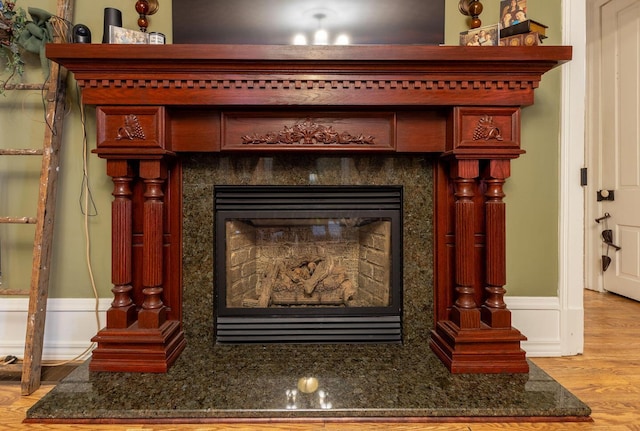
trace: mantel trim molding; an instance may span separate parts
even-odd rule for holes
[[[519,90],[530,90],[538,87],[538,81],[520,80],[475,80],[419,79],[409,76],[405,79],[397,80],[392,80],[381,77],[376,79],[358,80],[342,79],[338,76],[333,79],[318,79],[299,77],[292,79],[255,80],[249,79],[218,79],[214,78],[204,79],[151,79],[125,80],[119,79],[97,80],[78,80],[79,86],[83,88],[101,89],[118,88],[135,89],[139,88],[152,89],[192,89],[203,90],[218,89],[231,91],[253,89],[268,90],[272,89],[287,90],[342,90],[346,89],[365,90],[410,90],[428,90],[502,90],[506,91]]]

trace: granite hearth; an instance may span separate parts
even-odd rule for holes
[[[430,422],[458,420],[463,421],[590,421],[590,408],[532,363],[528,374],[450,374],[428,347],[390,345],[386,346],[374,345],[259,346],[255,345],[227,346],[191,343],[167,374],[89,372],[87,363],[75,371],[28,411],[26,422],[80,423],[225,422],[240,420],[263,421],[320,419],[325,420],[416,420]],[[310,394],[299,392],[292,404],[286,392],[297,388],[300,377],[317,377],[318,390]],[[320,403],[319,390],[325,391],[325,404]],[[502,390],[492,390],[497,384]]]
[[[517,418],[521,420],[580,421],[589,420],[590,409],[531,362],[529,373],[505,374],[451,374],[428,346],[429,330],[433,325],[433,198],[433,158],[423,156],[355,157],[298,156],[282,155],[274,157],[218,157],[194,153],[183,155],[184,195],[184,329],[188,347],[166,374],[89,372],[87,363],[80,367],[32,408],[27,413],[27,422],[86,422],[203,421],[322,419],[376,420],[394,418],[411,418],[427,421],[458,419],[472,420]],[[321,344],[223,345],[215,343],[213,333],[214,245],[212,202],[214,184],[252,184],[307,185],[311,177],[320,184],[402,184],[407,197],[404,207],[404,331],[402,344]],[[317,387],[300,387],[302,378],[317,378]]]

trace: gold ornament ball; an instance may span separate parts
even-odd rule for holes
[[[149,11],[149,5],[147,1],[143,0],[139,0],[135,5],[135,8],[138,13],[143,15],[148,13]]]
[[[472,3],[471,3],[469,7],[469,14],[473,16],[477,16],[481,14],[483,10],[483,6],[481,2],[477,1]]]
[[[481,26],[481,20],[478,18],[472,18],[470,24],[470,28],[477,28]]]

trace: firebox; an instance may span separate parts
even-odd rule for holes
[[[214,191],[215,233],[215,281],[214,320],[216,343],[366,343],[402,341],[402,186],[216,186]]]

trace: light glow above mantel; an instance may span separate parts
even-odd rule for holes
[[[335,11],[328,9],[313,9],[303,13],[303,15],[311,15],[318,23],[318,28],[313,34],[311,41],[311,44],[316,45],[330,45],[330,36],[323,24],[324,20],[330,17],[338,15]],[[305,33],[296,33],[293,39],[293,45],[309,45],[309,40]],[[335,38],[334,45],[350,45],[350,39],[349,35],[345,33],[341,33]]]
[[[317,30],[314,34],[312,45],[328,45],[329,36],[326,30]],[[333,44],[336,45],[350,45],[350,39],[349,35],[343,33],[338,35],[335,40]],[[293,41],[293,45],[310,45],[305,34],[299,33],[294,36]]]

